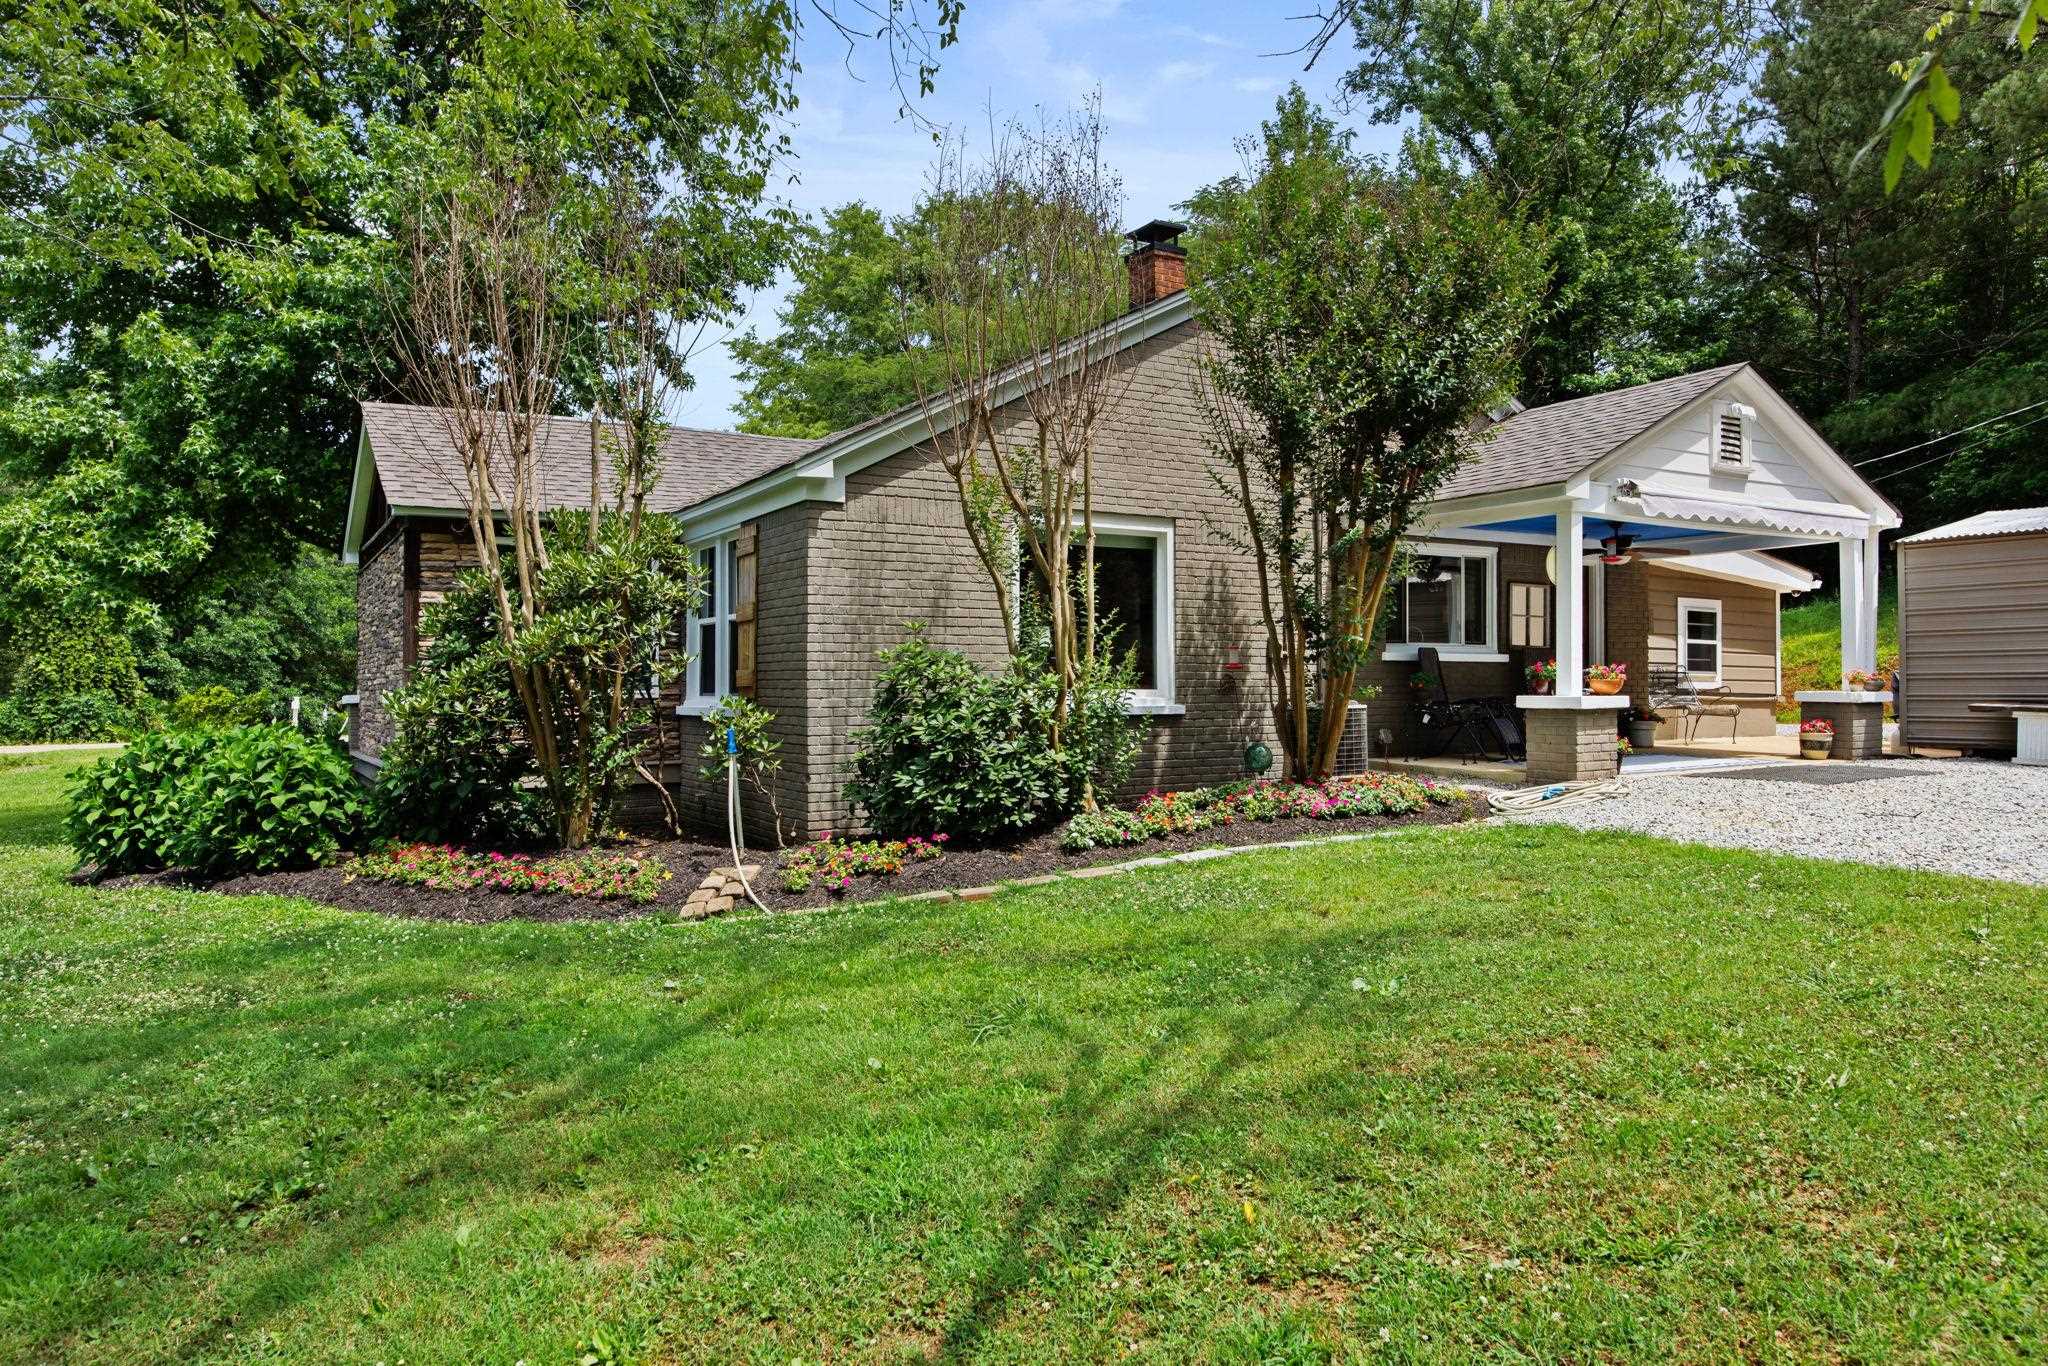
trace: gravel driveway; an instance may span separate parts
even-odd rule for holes
[[[1798,761],[1626,775],[1627,796],[1520,819],[1557,821],[1586,829],[1627,830],[1681,841],[1855,861],[2048,885],[2048,768],[1969,760],[1890,759],[1856,764],[1821,764]]]

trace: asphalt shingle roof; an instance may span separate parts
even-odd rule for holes
[[[1478,445],[1436,496],[1446,499],[1556,484],[1568,480],[1745,367],[1746,361],[1726,366],[1524,410],[1492,427],[1492,439]]]
[[[1963,538],[2032,533],[2048,531],[2048,507],[1989,511],[1902,538],[1899,543],[1904,544]]]
[[[364,401],[359,408],[388,503],[459,511],[467,508],[465,476],[441,408]],[[794,461],[826,443],[820,441],[671,427],[663,435],[660,476],[647,502],[651,511],[673,512],[686,508]],[[545,507],[576,507],[588,504],[591,423],[584,418],[547,417],[536,438]],[[601,455],[600,481],[608,496],[614,487],[609,445]]]

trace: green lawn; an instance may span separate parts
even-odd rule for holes
[[[389,921],[282,901],[63,885],[55,764],[0,771],[0,1359],[308,1358],[398,1362],[976,1357],[1265,1361],[1398,1358],[1977,1358],[2040,1353],[2048,1254],[2048,895],[2005,886],[1527,828],[1442,830],[1022,891],[989,904],[901,905],[770,921],[471,927]]]
[[[1830,597],[1780,608],[1782,680],[1779,720],[1799,720],[1797,704],[1791,699],[1798,690],[1831,690],[1841,685],[1841,630],[1839,601]],[[1887,588],[1880,592],[1878,619],[1878,667],[1887,672],[1899,664],[1896,594]]]

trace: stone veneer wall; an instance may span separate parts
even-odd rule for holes
[[[380,540],[371,542],[370,553],[361,560],[357,582],[358,634],[356,691],[359,701],[350,743],[352,751],[374,757],[391,738],[392,725],[382,703],[382,695],[402,685],[405,673],[404,645],[407,629],[407,595],[405,589],[406,534],[403,527],[395,527]]]

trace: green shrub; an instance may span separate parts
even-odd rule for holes
[[[998,674],[985,673],[960,653],[934,648],[916,627],[904,643],[885,651],[867,727],[857,732],[854,776],[845,789],[878,832],[888,837],[942,831],[958,837],[982,839],[1015,834],[1069,814],[1080,806],[1089,781],[1105,791],[1119,785],[1135,760],[1143,731],[1123,710],[1129,670],[1100,670],[1074,697],[1062,745],[1056,750],[1050,740],[1058,685],[1050,674],[1021,664]]]
[[[77,775],[71,790],[66,832],[81,864],[94,864],[102,873],[115,874],[167,866],[181,823],[180,793],[184,779],[203,757],[209,737],[194,733],[164,732],[146,736]]]
[[[257,724],[268,719],[272,701],[266,692],[239,694],[224,685],[211,685],[180,696],[170,707],[168,719],[170,725],[181,728],[218,728]]]
[[[546,837],[550,823],[538,786],[539,774],[518,723],[522,712],[500,649],[493,609],[483,576],[469,573],[443,602],[427,610],[421,631],[432,638],[408,684],[383,698],[395,734],[382,751],[376,789],[377,825],[393,839],[495,846],[536,842]]]
[[[371,803],[344,755],[288,726],[271,724],[208,732],[204,756],[180,784],[180,828],[171,845],[172,863],[216,876],[245,871],[264,872],[323,863],[355,839],[367,822]]]
[[[285,726],[253,726],[222,730],[173,731],[150,736],[87,771],[73,788],[68,830],[79,859],[109,873],[170,866],[187,867],[212,876],[306,866],[326,861],[361,833],[370,805],[343,755]]]
[[[6,644],[1,664],[8,706],[0,721],[9,742],[73,742],[123,739],[149,727],[148,699],[141,683],[134,646],[103,617],[39,620],[20,629]]]
[[[544,838],[549,825],[541,796],[530,784],[537,778],[530,751],[514,726],[519,712],[503,663],[485,653],[451,664],[423,667],[406,687],[384,698],[395,727],[393,739],[384,749],[376,786],[377,824],[386,834],[398,839],[493,845],[529,843]]]
[[[0,743],[53,743],[118,741],[148,730],[151,718],[147,706],[134,704],[107,692],[37,694],[0,701]]]

